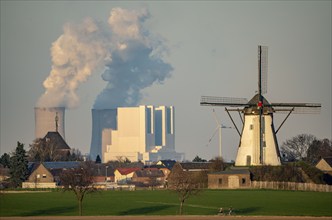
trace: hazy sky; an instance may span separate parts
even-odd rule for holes
[[[322,103],[322,109],[319,115],[302,114],[292,115],[278,133],[279,146],[285,140],[302,133],[312,134],[319,138],[331,138],[331,1],[314,1],[195,1],[109,1],[1,1],[1,29],[0,33],[1,65],[1,154],[14,151],[17,141],[23,142],[27,150],[34,138],[34,108],[40,96],[44,93],[43,82],[48,76],[52,67],[50,51],[52,44],[63,32],[63,25],[69,22],[79,23],[88,17],[106,23],[112,9],[116,7],[137,10],[144,8],[151,14],[145,25],[150,32],[163,38],[167,50],[163,60],[174,68],[171,75],[162,85],[156,84],[145,89],[140,104],[153,105],[175,105],[176,146],[177,152],[184,152],[190,161],[197,155],[208,160],[218,155],[218,141],[216,136],[208,147],[206,145],[216,127],[211,107],[203,107],[199,104],[201,95],[252,98],[257,90],[257,44],[265,45],[269,47],[268,67],[268,92],[265,97],[271,102],[307,102]],[[78,87],[79,105],[75,108],[66,110],[66,140],[71,147],[78,148],[84,153],[89,152],[91,140],[91,109],[98,94],[102,91],[106,84],[101,78],[101,72],[93,75]],[[234,129],[223,129],[222,134],[223,155],[228,160],[235,159],[239,136]],[[231,122],[223,108],[216,108],[217,113],[223,124],[230,126]],[[285,114],[275,116],[275,126],[279,126]]]

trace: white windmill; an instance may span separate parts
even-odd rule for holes
[[[222,129],[226,128],[227,129],[232,129],[232,127],[223,125],[217,116],[217,115],[214,109],[213,110],[213,115],[216,122],[217,126],[208,142],[206,145],[206,146],[210,146],[209,145],[211,142],[213,138],[219,130],[219,157],[222,158]]]

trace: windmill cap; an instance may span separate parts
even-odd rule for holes
[[[263,108],[263,114],[268,114],[273,113],[273,108],[272,108],[270,103],[262,96],[262,98],[263,102],[260,102],[259,94],[257,94],[246,104],[249,106],[244,108],[244,113],[247,114],[254,115],[258,115],[259,113],[259,109],[262,108]]]
[[[248,105],[253,106],[258,105],[260,101],[260,99],[259,94],[256,94],[248,103]],[[262,96],[263,100],[263,105],[267,106],[265,105],[269,106],[271,104],[264,98],[266,97]]]

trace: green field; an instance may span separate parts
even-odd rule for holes
[[[216,215],[219,208],[222,207],[227,208],[232,206],[237,215],[264,215],[287,216],[332,216],[332,193],[288,191],[248,190],[207,190],[202,192],[197,196],[193,196],[187,200],[184,209],[184,214],[191,215]],[[178,212],[178,204],[177,195],[168,191],[159,191],[139,190],[137,191],[103,191],[87,195],[83,204],[83,215],[176,215]],[[4,194],[0,195],[0,216],[64,216],[68,216],[77,215],[77,202],[72,192],[46,192],[42,193],[18,193]]]

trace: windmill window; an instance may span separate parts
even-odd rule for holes
[[[250,124],[250,130],[253,130],[253,126],[254,128],[253,124]]]
[[[221,178],[219,179],[218,180],[220,186],[222,183],[222,178]]]
[[[43,173],[42,178],[46,178],[46,174],[44,174]]]
[[[40,178],[40,174],[37,174],[36,177],[39,178]]]
[[[242,184],[245,184],[246,182],[246,178],[242,178]]]

